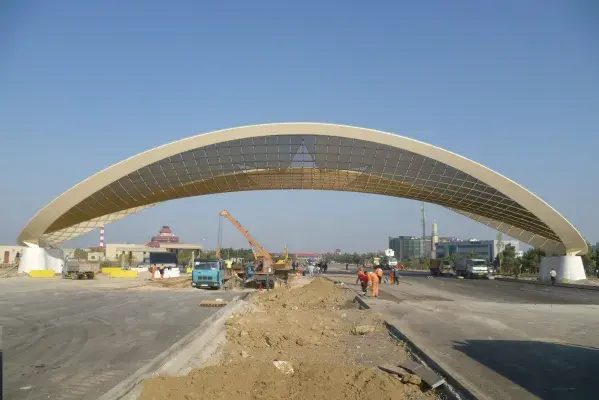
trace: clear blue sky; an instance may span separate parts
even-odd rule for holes
[[[397,133],[447,148],[495,169],[538,194],[574,223],[592,242],[599,241],[599,218],[597,174],[599,139],[599,6],[593,1],[518,0],[497,2],[467,1],[185,1],[37,1],[17,0],[0,2],[0,121],[2,188],[0,199],[0,243],[13,243],[28,219],[56,196],[93,173],[143,150],[197,133],[255,123],[297,121],[332,122],[366,127]],[[372,250],[385,248],[388,235],[420,234],[418,202],[370,195],[329,192],[256,192],[208,196],[170,202],[107,226],[107,241],[144,242],[165,223],[187,242],[205,241],[210,247],[216,243],[218,211],[227,207],[268,249],[277,250],[288,244],[291,250]],[[432,204],[426,208],[429,221],[437,220],[441,235],[493,239],[496,232]],[[225,244],[244,246],[243,238],[226,225]],[[83,246],[98,243],[97,231],[69,244]]]

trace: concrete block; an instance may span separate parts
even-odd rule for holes
[[[138,272],[134,270],[122,270],[118,269],[117,271],[111,271],[110,273],[110,277],[113,278],[137,278],[138,276]]]
[[[117,271],[121,271],[121,268],[119,267],[102,267],[101,270],[102,273],[105,274],[110,274],[113,272]]]
[[[29,271],[29,275],[30,277],[41,278],[51,278],[55,277],[55,271],[51,269],[49,270],[31,270]]]

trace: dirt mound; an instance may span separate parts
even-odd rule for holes
[[[417,386],[405,385],[398,379],[389,375],[378,373],[368,367],[304,362],[293,365],[294,374],[286,375],[275,367],[272,362],[254,362],[246,361],[233,365],[210,367],[196,370],[186,377],[173,378],[156,378],[146,384],[142,398],[146,400],[198,400],[203,399],[220,400],[261,399],[259,400],[304,399],[354,400],[373,399],[398,399],[413,398],[422,394]]]
[[[153,280],[149,280],[146,282],[146,286],[153,287],[170,289],[191,288],[191,284],[192,280],[191,276],[185,276],[177,278],[170,278],[162,280],[158,279]]]
[[[399,363],[409,358],[403,346],[389,337],[378,314],[345,307],[353,297],[351,292],[338,289],[331,281],[317,278],[307,285],[291,289],[279,288],[269,293],[264,292],[254,296],[245,314],[232,314],[226,323],[227,344],[221,352],[219,365],[194,370],[186,377],[157,377],[144,382],[141,400],[212,399],[234,400],[257,399],[271,400],[278,399],[306,400],[311,399],[355,400],[370,399],[427,399],[436,398],[434,391],[423,393],[419,386],[402,383],[399,378],[379,371],[376,366],[385,363]],[[294,373],[287,375],[272,364],[275,360],[284,361],[286,366],[291,365]]]
[[[259,297],[258,304],[266,309],[281,308],[289,308],[293,310],[305,310],[324,309],[343,305],[347,300],[345,296],[331,281],[324,279],[316,279],[309,284],[300,288],[286,289],[280,289],[263,295]]]

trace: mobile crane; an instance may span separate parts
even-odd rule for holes
[[[256,262],[263,261],[263,267],[262,271],[256,271],[253,279],[272,285],[275,282],[271,279],[277,271],[282,272],[286,275],[289,269],[290,269],[287,248],[285,248],[285,258],[275,261],[270,253],[264,249],[261,245],[257,243],[248,230],[243,227],[240,222],[233,217],[227,210],[222,210],[219,214],[221,218],[219,221],[219,236],[218,241],[217,256],[220,256],[220,249],[222,246],[222,218],[226,218],[239,232],[241,232],[252,248],[253,255]]]

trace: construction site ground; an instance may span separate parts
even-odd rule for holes
[[[293,280],[290,288],[281,287],[269,293],[264,292],[250,296],[245,312],[231,315],[224,326],[226,343],[208,363],[184,376],[170,377],[162,376],[149,379],[144,383],[141,400],[213,399],[233,400],[250,399],[373,399],[430,399],[439,397],[434,391],[425,391],[418,385],[402,383],[399,378],[380,371],[377,366],[384,363],[398,364],[410,357],[403,345],[389,336],[378,314],[359,310],[352,301],[354,296],[350,290],[336,288],[330,280],[302,278]],[[278,361],[294,370],[288,374],[274,365]],[[360,335],[356,329],[370,331]]]
[[[112,279],[101,276],[94,280],[72,280],[56,278],[40,279],[21,277],[0,279],[0,325],[3,329],[4,375],[4,394],[6,399],[96,399],[153,359],[216,313],[220,309],[200,307],[200,301],[220,298],[226,301],[238,296],[240,292],[192,289],[189,277],[153,282],[142,279]]]

